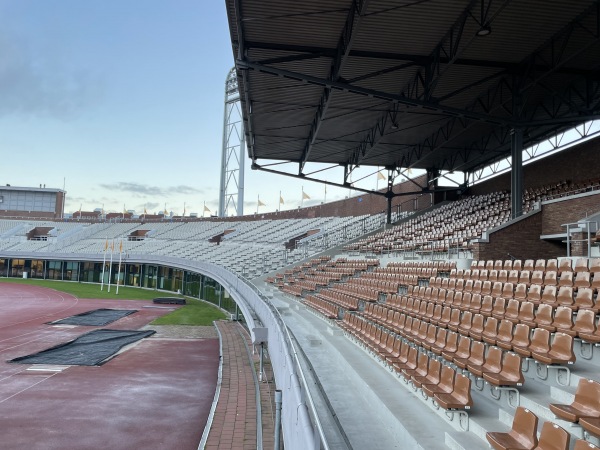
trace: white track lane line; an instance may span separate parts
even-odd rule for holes
[[[18,395],[26,391],[27,390],[32,388],[43,382],[56,375],[61,372],[56,372],[45,378],[13,394],[1,400],[0,399],[0,404],[4,403],[5,401],[9,400]]]

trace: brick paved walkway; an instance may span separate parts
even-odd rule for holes
[[[256,417],[256,394],[252,368],[245,344],[243,335],[239,332],[241,325],[236,322],[217,321],[216,323],[222,338],[223,359],[222,374],[222,383],[219,398],[205,448],[208,450],[229,449],[243,450],[242,449],[255,450],[257,430]]]

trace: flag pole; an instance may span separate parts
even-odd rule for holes
[[[119,258],[118,275],[117,280],[116,295],[118,295],[120,280],[121,271],[122,253],[122,239],[120,243],[119,254]]]
[[[303,206],[304,194],[303,187],[302,185],[302,190],[301,203],[300,207],[302,208]]]
[[[106,254],[108,247],[108,238],[106,238],[106,241],[104,250],[103,265],[101,281],[101,292],[103,289],[104,283],[104,279],[106,260]]]
[[[111,283],[112,269],[113,258],[114,246],[114,239],[111,245],[111,253],[110,260],[109,273],[108,286],[107,291],[110,292]]]

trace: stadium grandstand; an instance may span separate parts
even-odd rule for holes
[[[27,207],[0,221],[0,276],[110,283],[176,292],[215,302],[249,330],[253,344],[268,355],[280,414],[281,448],[418,449],[594,449],[600,446],[600,241],[600,176],[598,169],[600,106],[600,2],[592,0],[537,1],[481,0],[380,1],[335,0],[288,3],[268,0],[226,0],[248,151],[254,169],[356,189],[357,197],[296,210],[229,218],[152,218],[77,216],[68,220],[27,215]],[[385,167],[387,186],[380,191],[362,190],[350,182],[353,170]],[[105,260],[117,243],[123,264]],[[340,177],[316,178],[331,167]],[[260,436],[246,449],[264,447]],[[579,137],[563,147],[561,142],[574,133]],[[546,142],[549,150],[534,150]]]

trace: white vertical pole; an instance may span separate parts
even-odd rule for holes
[[[113,242],[111,245],[111,254],[110,261],[109,272],[108,287],[107,291],[110,292],[111,283],[112,269],[113,256],[114,248],[114,239]]]
[[[116,294],[118,295],[119,286],[121,270],[122,254],[122,242],[121,242],[119,255],[119,259],[118,274],[117,281]]]

